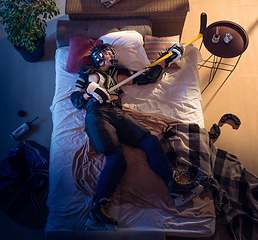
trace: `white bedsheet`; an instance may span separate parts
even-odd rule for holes
[[[196,123],[203,127],[204,127],[204,121],[202,107],[202,100],[200,91],[199,78],[197,67],[198,62],[203,61],[200,52],[192,46],[186,48],[183,59],[180,62],[181,68],[166,68],[165,72],[158,81],[157,83],[144,86],[132,85],[134,86],[124,86],[123,89],[125,93],[123,99],[124,105],[135,110],[146,113],[154,114],[171,119],[179,120],[186,123]]]
[[[78,74],[65,72],[65,68],[68,55],[68,47],[63,47],[56,50],[56,85],[55,94],[51,108],[53,123],[53,129],[50,153],[50,177],[49,196],[47,202],[49,209],[49,214],[47,223],[45,228],[45,232],[57,230],[86,230],[84,225],[89,208],[91,199],[88,198],[80,191],[75,186],[72,174],[72,163],[75,152],[84,144],[87,137],[84,131],[84,122],[85,110],[77,110],[72,104],[69,98],[71,94],[75,89],[75,84]],[[199,88],[199,79],[197,67],[197,62],[201,60],[201,56],[198,50],[192,46],[187,46],[184,57],[181,61],[181,69],[176,68],[172,68],[167,71],[157,83],[144,86],[137,86],[137,85],[122,87],[125,93],[122,98],[124,105],[140,112],[151,113],[188,123],[197,123],[202,127],[204,126],[201,96]],[[209,236],[213,234],[215,230],[215,218],[184,218],[169,216],[163,220],[163,227],[160,227],[161,222],[157,223],[154,218],[160,209],[155,209],[146,213],[142,210],[144,215],[148,214],[148,218],[153,219],[153,226],[147,226],[138,226],[133,222],[120,223],[121,230],[127,228],[141,230],[160,230],[169,232],[168,235],[187,236]],[[126,206],[119,207],[117,211],[118,206],[114,206],[111,211],[114,217],[119,213],[123,212],[126,216]]]

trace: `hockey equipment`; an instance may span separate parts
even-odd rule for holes
[[[200,20],[200,27],[199,34],[194,38],[190,41],[182,45],[183,49],[184,48],[201,38],[202,38],[205,32],[207,23],[207,17],[206,13],[203,12],[201,15]],[[169,57],[174,53],[170,52],[169,53],[161,58],[160,58],[156,61],[153,63],[149,65],[149,67],[152,66],[156,65],[162,61]]]
[[[93,205],[92,209],[89,212],[89,216],[85,224],[87,228],[94,230],[101,230],[116,231],[117,229],[118,222],[109,216],[107,209],[109,205],[109,201],[105,200],[103,200],[99,202],[94,202]]]
[[[140,75],[146,71],[150,69],[149,68],[145,68],[141,70],[132,75],[116,85],[108,90],[108,92],[109,92],[113,91],[122,86],[128,82],[132,80]]]
[[[170,57],[166,58],[165,59],[165,63],[166,63],[165,67],[168,67],[169,66],[180,58],[183,54],[184,50],[184,46],[177,43],[176,43],[165,52],[161,54],[161,56],[156,60],[160,60],[158,59],[165,57],[163,56],[167,56],[169,53],[173,53],[172,54]],[[155,66],[157,66],[156,64]]]
[[[200,26],[200,30],[198,35],[193,39],[185,44],[184,43],[184,47],[185,47],[191,44],[201,38],[202,38],[205,33],[207,22],[207,17],[206,13],[203,12],[201,15],[200,22],[201,22]]]
[[[187,203],[188,202],[197,195],[203,192],[204,188],[202,185],[200,185],[198,181],[190,182],[181,182],[179,177],[174,171],[173,176],[173,177],[171,181],[167,183],[168,189],[169,187],[170,194],[175,200],[175,205],[178,206],[182,206],[182,205]]]
[[[211,128],[209,134],[208,132],[209,136],[209,137],[213,143],[217,140],[221,133],[219,125],[218,125],[215,123],[214,123]]]
[[[13,131],[10,135],[14,140],[17,140],[19,138],[28,131],[31,127],[33,122],[37,120],[38,118],[37,116],[35,119],[29,122],[29,121],[24,123],[19,127]]]
[[[161,58],[160,58],[153,63],[151,64],[147,67],[137,72],[131,76],[121,82],[112,88],[107,91],[112,91],[122,86],[136,77],[140,75],[146,71],[150,69],[149,68],[156,65],[172,55],[174,53],[170,52],[169,53]],[[207,17],[206,13],[202,13],[201,16],[201,24],[199,34],[193,39],[185,44],[182,45],[184,48],[196,41],[202,37],[203,37],[204,33],[205,33],[207,21]]]
[[[164,53],[167,54],[170,52],[172,52],[172,56],[169,57],[165,59],[166,67],[170,66],[170,65],[176,61],[182,56],[184,51],[184,47],[183,45],[175,44],[170,48],[169,48],[167,52]],[[164,54],[163,55],[164,57]]]
[[[90,55],[91,61],[98,67],[103,67],[105,64],[105,57],[109,55],[111,59],[110,61],[112,65],[113,66],[117,65],[118,61],[118,54],[116,50],[109,44],[102,44],[93,48]]]
[[[151,67],[149,70],[137,77],[133,79],[133,84],[143,85],[147,85],[147,84],[156,82],[161,73],[163,68],[159,65],[158,65]]]
[[[232,126],[233,129],[238,129],[241,124],[241,121],[240,120],[236,115],[228,113],[228,114],[223,115],[220,120],[218,124],[220,128],[221,127],[225,124],[223,123],[226,123]]]
[[[71,100],[74,106],[78,109],[80,109],[84,107],[87,102],[87,100],[85,100],[83,96],[84,92],[76,91],[72,93],[70,97]]]
[[[102,104],[104,102],[111,99],[110,95],[109,94],[106,90],[107,89],[105,89],[101,87],[96,83],[95,82],[91,82],[87,87],[86,92],[92,96]]]
[[[83,89],[85,89],[86,86],[88,82],[88,76],[93,73],[94,73],[94,69],[91,65],[87,65],[87,64],[82,66],[78,73],[79,73],[79,76],[76,82],[76,87]]]

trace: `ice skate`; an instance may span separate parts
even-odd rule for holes
[[[187,203],[188,202],[197,195],[203,192],[204,188],[202,185],[200,185],[198,181],[190,182],[181,182],[178,175],[174,174],[176,173],[174,171],[172,180],[168,183],[167,184],[168,187],[171,195],[175,200],[175,205],[178,206],[182,206],[182,205]]]
[[[99,230],[116,231],[118,222],[109,216],[107,209],[109,205],[109,202],[107,201],[102,201],[100,202],[94,202],[93,205],[92,209],[89,212],[89,216],[85,224],[87,228],[94,230]]]

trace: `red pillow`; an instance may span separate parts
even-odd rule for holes
[[[93,48],[98,45],[102,44],[104,42],[101,40],[95,40],[88,38],[87,38],[71,35],[70,38],[70,44],[69,49],[67,62],[66,66],[66,70],[67,72],[71,72],[78,73],[78,72],[83,65],[88,64],[92,64],[91,60],[90,59],[90,53]]]

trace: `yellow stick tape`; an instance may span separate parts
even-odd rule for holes
[[[186,47],[199,39],[204,35],[200,33],[195,37],[195,38],[185,44],[184,43],[184,47]]]
[[[110,89],[109,88],[108,92],[112,91],[116,89],[133,79],[138,76],[144,72],[148,70],[148,68],[156,65],[169,57],[174,53],[170,52],[164,56],[148,66],[148,67],[137,72],[131,76],[121,82]],[[185,47],[186,47],[199,39],[203,36],[203,34],[199,33],[195,38],[183,45]]]

